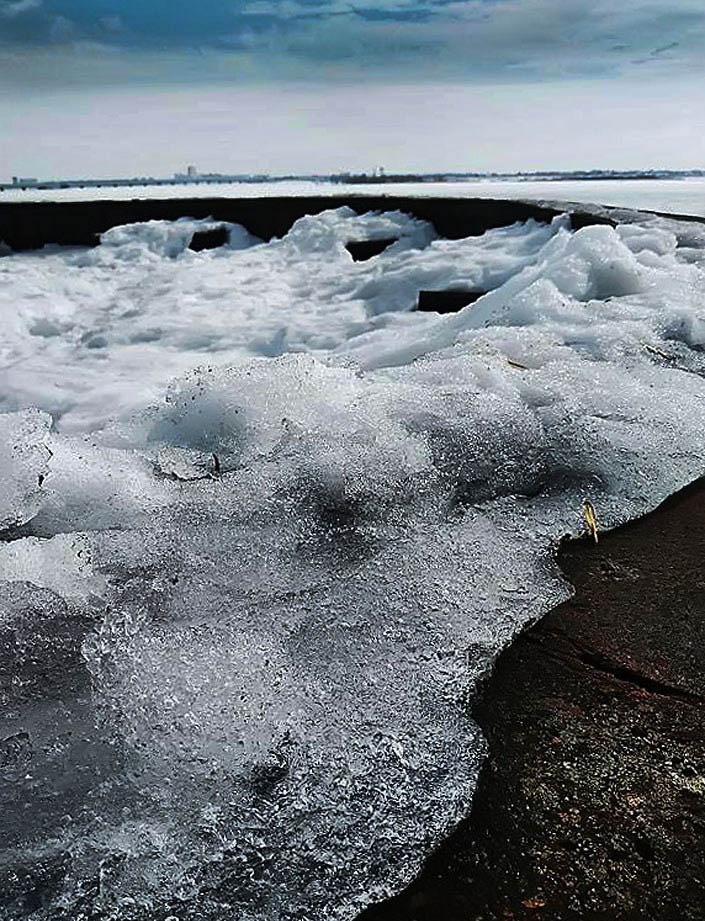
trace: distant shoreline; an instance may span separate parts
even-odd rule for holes
[[[272,176],[264,174],[176,174],[171,177],[142,177],[95,179],[41,179],[16,177],[10,182],[0,182],[0,192],[9,191],[46,190],[81,188],[116,188],[127,187],[273,183],[299,181],[318,183],[358,184],[417,183],[442,183],[494,181],[526,182],[535,181],[557,182],[576,181],[670,180],[697,178],[705,178],[705,169],[688,170],[623,170],[534,171],[509,173],[484,172],[450,173],[346,173]]]

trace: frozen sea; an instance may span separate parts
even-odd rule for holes
[[[468,813],[485,749],[482,733],[467,715],[474,684],[519,629],[570,595],[553,559],[559,537],[582,530],[581,504],[590,499],[604,528],[643,513],[703,472],[705,449],[705,225],[646,215],[629,223],[572,230],[568,218],[517,224],[463,240],[441,240],[430,225],[397,212],[361,215],[343,208],[300,219],[283,238],[264,243],[233,224],[227,246],[193,253],[188,242],[208,221],[153,222],[112,228],[93,249],[53,247],[0,257],[0,457],[5,475],[0,486],[0,904],[1,921],[303,921],[351,921],[361,908],[409,883],[430,850]],[[419,291],[454,287],[486,292],[473,304],[449,315],[415,310]],[[347,240],[397,240],[369,261],[353,262]],[[666,210],[661,199],[609,200]],[[673,211],[694,211],[694,205],[672,197]]]
[[[532,181],[502,181],[482,180],[467,182],[385,184],[381,183],[348,185],[323,182],[289,182],[226,184],[203,184],[120,188],[47,190],[9,190],[0,193],[0,201],[23,200],[93,200],[98,197],[117,199],[184,197],[250,197],[298,195],[339,195],[348,194],[480,197],[485,198],[515,198],[535,200],[554,200],[604,204],[619,207],[705,216],[705,179],[699,178],[654,180]]]

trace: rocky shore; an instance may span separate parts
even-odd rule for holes
[[[599,545],[585,540],[563,543],[560,564],[577,593],[525,633],[500,656],[473,712],[488,738],[490,751],[475,798],[472,815],[428,862],[423,874],[398,898],[367,910],[359,921],[566,921],[579,918],[600,921],[701,921],[705,912],[705,481],[700,481],[665,502],[653,514],[601,537]]]

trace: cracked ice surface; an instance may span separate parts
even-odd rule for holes
[[[568,595],[553,562],[552,549],[561,534],[578,528],[581,501],[589,495],[606,526],[641,513],[701,472],[705,440],[705,239],[699,229],[660,219],[570,232],[566,220],[514,226],[462,241],[438,240],[430,227],[399,214],[358,216],[342,210],[300,220],[284,239],[264,244],[233,227],[229,247],[197,254],[186,249],[191,232],[208,222],[158,223],[113,229],[95,250],[53,250],[1,259],[3,481],[0,510],[6,542],[0,546],[0,744],[1,802],[0,917],[11,921],[202,919],[351,919],[363,905],[408,883],[432,847],[467,813],[485,745],[466,708],[474,683],[520,627]],[[454,316],[414,313],[416,292],[457,284],[490,292]],[[352,263],[344,242],[368,236],[400,240],[369,263]]]

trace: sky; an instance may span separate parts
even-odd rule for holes
[[[0,176],[56,176],[167,175],[194,162],[202,171],[291,173],[370,169],[381,164],[388,170],[513,170],[603,168],[705,167],[705,0],[323,0],[0,0]]]

